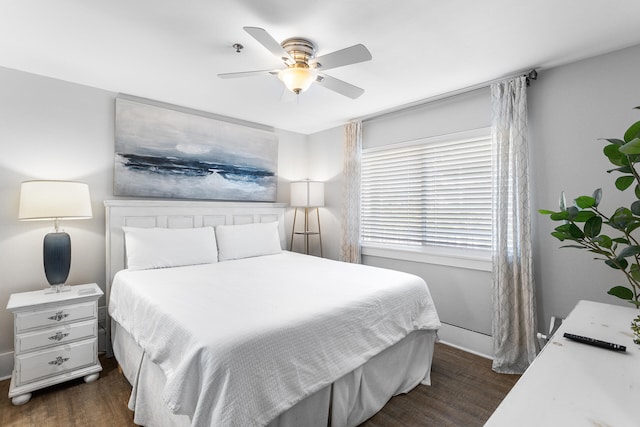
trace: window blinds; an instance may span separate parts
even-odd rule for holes
[[[431,138],[362,151],[361,225],[363,242],[371,242],[413,246],[429,245],[481,249],[491,249],[491,141],[488,129],[463,138],[459,135],[442,138]]]

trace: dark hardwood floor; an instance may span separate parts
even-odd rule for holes
[[[420,385],[407,394],[393,397],[380,412],[359,427],[452,426],[462,426],[466,427],[483,426],[493,412],[520,377],[520,375],[497,374],[491,370],[492,361],[443,344],[436,344],[431,376],[431,386]]]
[[[491,361],[442,344],[436,344],[432,373],[432,386],[419,386],[406,395],[396,396],[377,414],[361,427],[458,426],[470,427],[483,425],[493,411],[515,383],[520,376],[495,374],[491,369]],[[22,406],[13,406],[8,396],[9,380],[0,381],[0,426],[22,427],[27,426],[40,427],[133,426],[133,416],[126,406],[131,388],[124,377],[119,373],[114,359],[101,358],[103,369],[100,379],[94,383],[86,384],[80,379],[34,392],[31,401]]]
[[[10,380],[0,381],[0,427],[39,427],[134,426],[133,419],[133,413],[127,409],[128,397],[131,391],[131,387],[123,375],[118,371],[115,358],[99,357],[103,368],[99,379],[93,383],[85,384],[82,378],[74,380],[34,392],[30,401],[24,405],[13,406],[8,396]]]

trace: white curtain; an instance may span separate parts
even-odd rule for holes
[[[356,263],[360,263],[361,259],[360,234],[360,203],[361,169],[362,143],[362,123],[360,121],[347,123],[344,128],[343,171],[343,203],[341,215],[341,222],[342,226],[340,250],[340,260],[345,262]]]
[[[494,218],[492,291],[493,315],[492,327],[494,356],[493,370],[502,373],[522,373],[535,358],[537,349],[536,336],[535,292],[532,268],[528,172],[527,116],[526,76],[491,85],[493,120],[492,130],[494,175],[493,182],[493,214]]]

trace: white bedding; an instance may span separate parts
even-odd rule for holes
[[[109,306],[109,314],[129,332],[154,363],[158,364],[166,376],[163,398],[173,413],[188,415],[196,426],[241,426],[264,425],[297,402],[363,364],[371,357],[397,342],[414,330],[439,328],[440,324],[426,284],[418,276],[358,265],[348,264],[286,252],[279,254],[203,265],[144,271],[121,271],[114,277]]]

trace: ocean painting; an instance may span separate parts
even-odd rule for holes
[[[123,196],[240,201],[267,201],[272,202],[276,200],[278,143],[276,135],[271,132],[205,117],[116,97],[114,184],[114,196]]]

